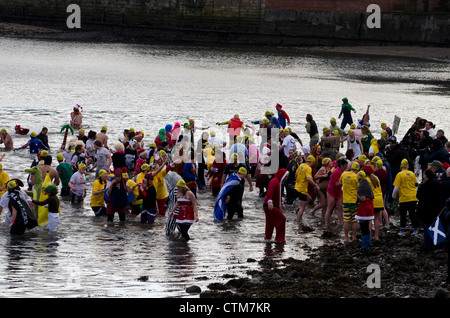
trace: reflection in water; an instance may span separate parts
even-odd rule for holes
[[[276,103],[282,104],[291,118],[291,127],[306,144],[309,140],[304,127],[306,114],[312,112],[319,127],[328,125],[330,117],[338,117],[341,97],[348,97],[360,116],[371,103],[372,131],[376,137],[380,132],[378,121],[391,122],[395,115],[401,116],[400,135],[404,133],[417,116],[430,117],[437,127],[448,128],[447,117],[435,115],[447,111],[450,84],[448,80],[449,65],[445,63],[407,59],[322,53],[318,54],[299,52],[294,49],[265,49],[109,44],[73,43],[4,39],[0,39],[0,70],[2,77],[0,88],[0,125],[13,133],[16,124],[37,132],[44,126],[49,129],[50,154],[55,158],[62,141],[61,126],[69,122],[69,114],[75,103],[84,106],[84,129],[98,131],[102,125],[107,125],[110,145],[114,144],[126,128],[144,131],[146,147],[150,144],[160,128],[177,121],[182,124],[194,117],[199,125],[222,132],[214,123],[226,120],[237,112],[246,123],[261,119],[266,110],[273,110]],[[321,237],[323,230],[319,216],[305,216],[304,220],[312,230],[307,233],[300,230],[295,218],[296,205],[286,208],[286,244],[264,243],[265,217],[257,191],[244,193],[244,219],[215,222],[213,218],[214,199],[208,191],[199,192],[199,222],[192,225],[190,232],[192,240],[185,242],[176,236],[168,238],[165,234],[166,217],[158,216],[153,226],[144,226],[135,221],[107,223],[105,217],[96,218],[89,206],[94,173],[87,173],[87,195],[83,206],[73,207],[67,199],[61,200],[61,219],[56,234],[37,229],[18,237],[11,237],[5,229],[0,236],[0,262],[5,265],[0,270],[0,292],[7,297],[191,297],[184,291],[188,285],[198,285],[204,290],[211,281],[224,281],[224,274],[246,275],[247,270],[259,268],[258,261],[267,258],[277,262],[289,257],[305,259],[309,251],[329,241]],[[35,157],[26,150],[6,153],[2,168],[13,178],[26,179],[25,171]],[[15,148],[25,144],[30,137],[13,134]]]

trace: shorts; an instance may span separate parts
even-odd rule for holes
[[[295,190],[293,193],[293,199],[299,198],[300,201],[307,201],[307,194],[304,194]]]
[[[351,222],[356,222],[355,217],[356,214],[358,210],[358,204],[347,203],[343,203],[343,210],[344,222],[350,223]]]
[[[95,215],[95,216],[99,216],[104,215],[106,214],[106,210],[105,206],[93,206],[91,207]]]
[[[134,215],[138,215],[140,214],[142,210],[142,206],[141,204],[133,205],[131,203],[130,207],[131,205],[131,213]]]
[[[383,208],[374,208],[374,214],[376,214],[381,212],[385,209]]]
[[[84,198],[84,196],[82,196],[78,195],[71,191],[70,192],[70,196],[72,205],[73,204],[81,204],[83,202]]]
[[[113,205],[108,203],[107,205],[106,214],[109,215],[114,215],[115,212],[119,213],[117,214],[121,214],[125,215],[126,213],[126,208],[124,207],[113,206]]]

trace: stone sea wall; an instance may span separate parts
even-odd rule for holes
[[[217,43],[278,45],[299,45],[398,44],[413,44],[450,46],[450,14],[443,9],[442,0],[434,0],[429,3],[434,12],[423,12],[422,1],[400,0],[380,0],[380,28],[370,28],[367,22],[372,13],[364,9],[372,1],[364,0],[318,0],[306,1],[282,0],[81,0],[0,0],[0,21],[48,24],[67,29],[66,20],[70,14],[66,10],[70,4],[79,4],[81,15],[81,27],[83,31],[100,28],[107,29],[118,34],[144,38],[150,40],[204,42]]]

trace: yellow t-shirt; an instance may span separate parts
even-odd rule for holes
[[[0,191],[0,197],[7,191],[6,184],[9,180],[9,175],[4,171],[3,170],[0,174],[0,187],[3,187],[3,190]]]
[[[165,168],[159,172],[156,176],[154,176],[153,182],[156,192],[156,199],[159,200],[166,198],[168,196],[165,184],[164,178],[167,174],[167,168]]]
[[[370,185],[372,189],[374,196],[374,201],[373,199],[374,207],[375,208],[384,208],[384,204],[382,191],[380,181],[378,187],[374,187],[371,181],[370,177],[366,177],[366,178]]]
[[[312,170],[311,168],[308,164],[304,163],[297,168],[296,175],[295,191],[296,190],[305,195],[307,195],[308,191],[308,182],[307,178],[309,177],[312,178]]]
[[[90,204],[92,208],[93,207],[104,206],[104,193],[98,194],[93,194],[94,191],[100,191],[106,188],[107,182],[104,182],[103,184],[97,179],[93,182],[92,192]]]
[[[146,171],[144,172],[140,172],[136,177],[136,183],[143,183],[144,177],[145,179]]]
[[[416,187],[417,181],[416,177],[414,173],[408,170],[403,170],[398,173],[394,181],[393,185],[399,188],[399,203],[417,201],[417,195],[416,197],[417,192]]]
[[[356,173],[349,171],[344,171],[341,175],[339,182],[343,185],[343,203],[356,204],[357,202],[357,191],[359,184]]]
[[[136,199],[139,195],[139,187],[135,187],[133,191],[134,195],[135,195],[135,199],[131,202],[132,205],[138,205],[142,203],[143,201],[143,199],[139,199],[139,200]],[[136,184],[137,183],[130,179],[127,180],[127,185],[131,188],[133,188]]]

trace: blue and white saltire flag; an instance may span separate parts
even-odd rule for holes
[[[436,245],[440,243],[445,240],[446,236],[444,231],[444,227],[440,221],[439,215],[431,226],[427,229],[428,233],[431,237],[433,240],[434,245]]]
[[[226,196],[229,191],[236,186],[240,184],[241,179],[238,177],[236,173],[232,173],[227,179],[222,187],[222,188],[218,195],[215,203],[214,214],[214,219],[217,220],[222,220],[225,218],[226,210]]]

